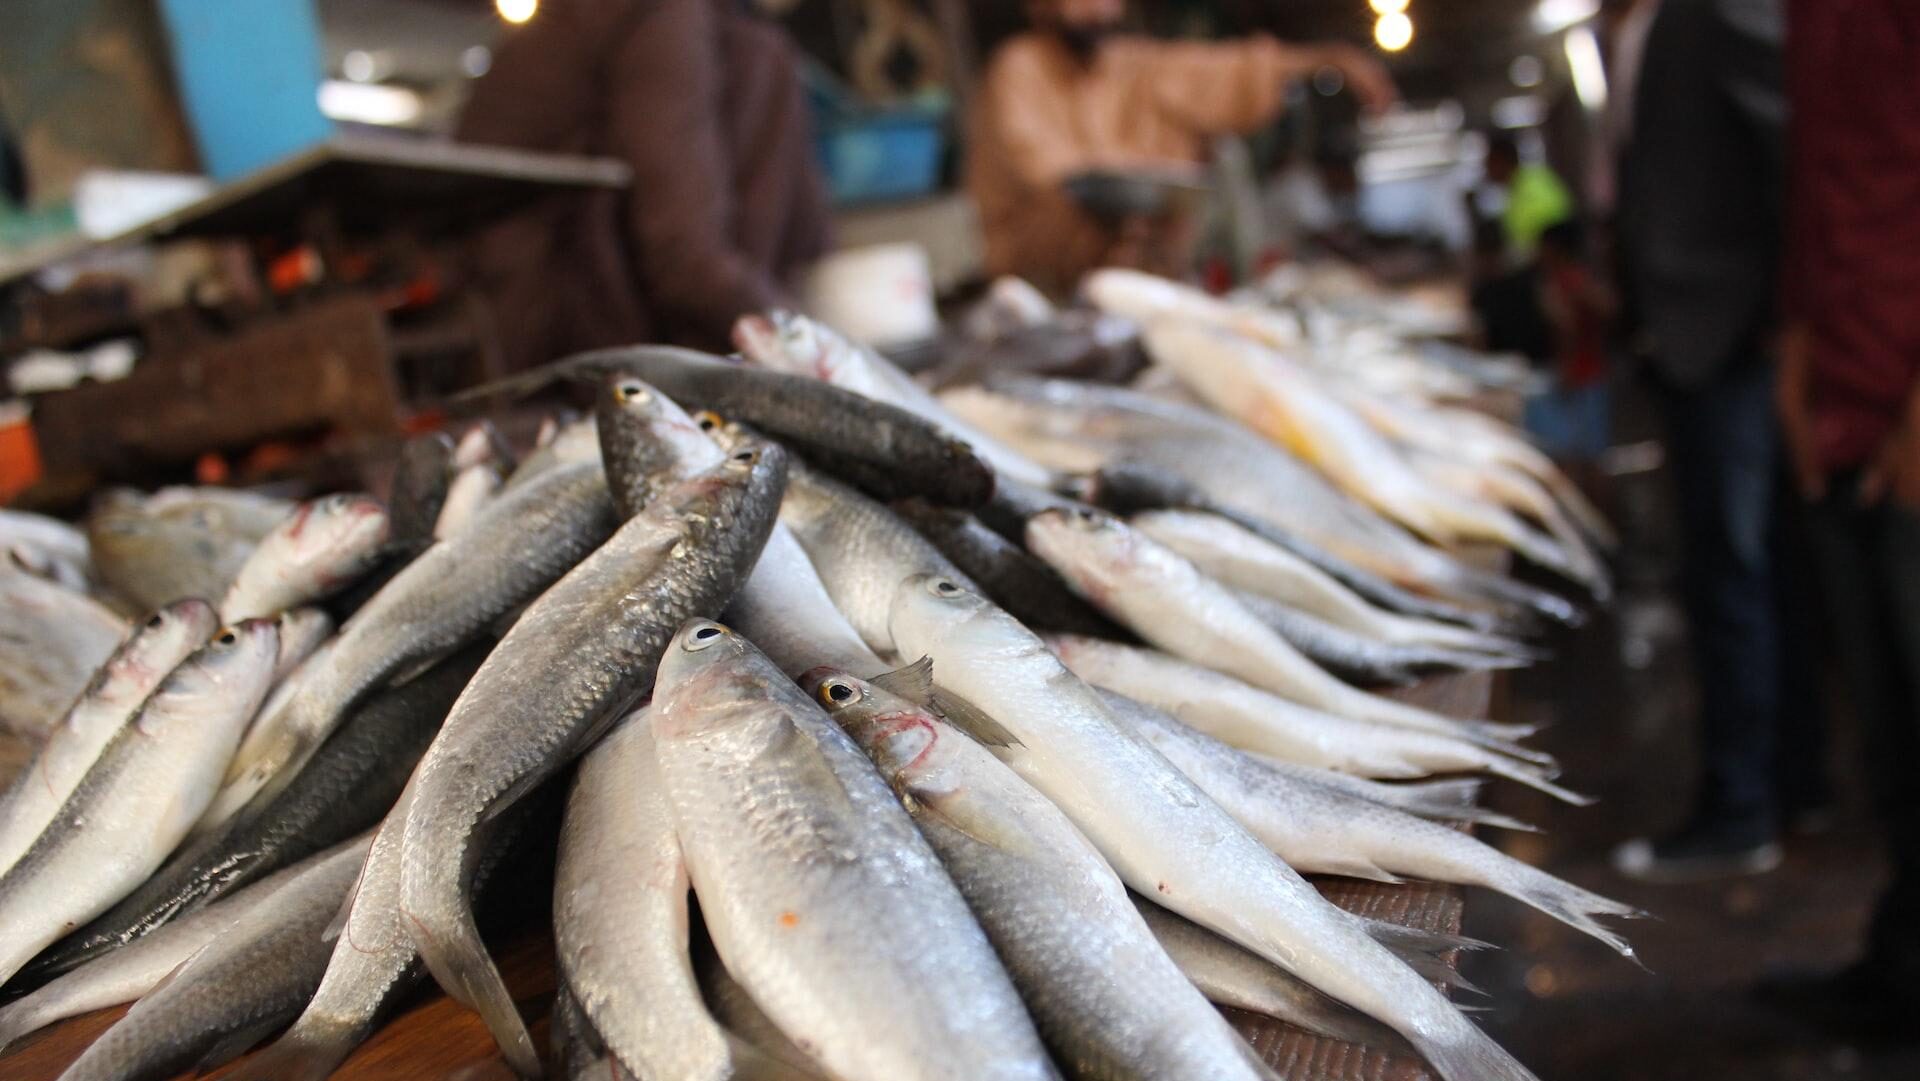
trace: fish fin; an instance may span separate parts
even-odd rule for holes
[[[935,692],[932,708],[944,719],[985,746],[1002,748],[1024,746],[1018,738],[990,715],[964,698],[942,687]]]
[[[1504,859],[1498,872],[1489,876],[1485,884],[1605,943],[1624,957],[1645,967],[1625,938],[1598,923],[1594,917],[1645,918],[1647,913],[1633,906],[1606,898],[1518,860]]]
[[[1456,1012],[1441,1032],[1404,1034],[1443,1081],[1539,1081],[1538,1077],[1519,1062],[1470,1021]]]
[[[1488,772],[1536,789],[1566,803],[1576,806],[1589,806],[1597,802],[1596,797],[1581,794],[1554,784],[1548,777],[1538,770],[1500,758],[1492,758],[1485,767]]]
[[[233,1030],[221,1036],[201,1055],[194,1068],[195,1072],[206,1072],[230,1062],[267,1038],[286,1024],[285,1014],[266,1018]]]
[[[924,656],[911,664],[875,677],[870,681],[873,685],[917,705],[932,707],[934,702],[933,663],[931,656]]]
[[[1372,860],[1358,854],[1343,854],[1327,858],[1317,858],[1310,862],[1310,870],[1316,874],[1335,875],[1368,881],[1399,885],[1404,880],[1380,867]]]

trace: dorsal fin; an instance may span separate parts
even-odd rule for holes
[[[875,677],[870,682],[881,689],[918,705],[932,707],[934,703],[933,662],[931,656],[924,656],[911,664]]]

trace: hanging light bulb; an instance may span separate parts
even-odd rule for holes
[[[495,6],[500,17],[508,23],[517,25],[525,23],[535,16],[538,9],[538,0],[495,0]]]
[[[1409,5],[1409,0],[1369,0],[1369,6],[1376,15],[1384,16],[1404,13]]]
[[[1374,38],[1379,47],[1388,52],[1397,52],[1406,48],[1412,41],[1414,29],[1411,19],[1404,13],[1383,14],[1376,23],[1374,30]]]

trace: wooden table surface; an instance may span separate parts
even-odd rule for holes
[[[436,991],[419,997],[348,1059],[334,1077],[343,1081],[508,1081],[514,1078],[477,1016]],[[1417,1060],[1309,1034],[1282,1022],[1235,1010],[1226,1010],[1227,1017],[1286,1081],[1428,1081],[1430,1075]],[[1341,878],[1315,878],[1322,892],[1343,908],[1375,918],[1435,931],[1459,933],[1462,913],[1461,891],[1456,887],[1419,883],[1388,885]],[[538,1045],[544,1048],[555,986],[551,937],[544,928],[529,927],[495,945],[499,963]],[[8,1081],[51,1081],[126,1009],[120,1006],[73,1019],[29,1037],[11,1054],[0,1058],[0,1077]],[[1491,700],[1492,678],[1484,673],[1432,679],[1391,696],[1461,717],[1485,717]],[[207,1076],[218,1079],[234,1069],[231,1065]]]

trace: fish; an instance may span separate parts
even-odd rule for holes
[[[993,948],[927,843],[860,750],[790,679],[745,639],[712,621],[694,620],[680,629],[660,662],[652,725],[660,773],[703,917],[724,965],[784,1032],[840,1081],[995,1081],[1059,1077]]]
[[[45,738],[61,720],[130,631],[128,621],[89,596],[20,569],[10,559],[0,558],[0,727],[36,740]]]
[[[1403,779],[1450,772],[1486,772],[1533,787],[1577,806],[1593,801],[1552,784],[1549,771],[1457,737],[1334,716],[1308,709],[1218,672],[1156,652],[1088,638],[1050,636],[1047,643],[1077,677],[1168,712],[1186,724],[1235,747],[1284,761],[1372,778]]]
[[[307,869],[301,864],[281,869],[216,904],[199,909],[108,955],[97,957],[0,1009],[0,1051],[30,1033],[71,1017],[136,1000],[150,991],[186,960],[228,929],[234,921],[269,897],[282,884]]]
[[[0,985],[4,985],[29,959],[68,931],[102,912],[152,874],[203,811],[244,726],[264,697],[276,649],[277,630],[271,621],[253,620],[221,631],[168,674],[103,749],[38,838],[0,879]]]
[[[1602,602],[1612,597],[1611,575],[1583,531],[1578,527],[1539,481],[1521,471],[1498,465],[1472,465],[1411,451],[1408,456],[1415,470],[1435,484],[1471,499],[1500,505],[1537,523],[1565,553],[1578,578]]]
[[[725,1031],[704,1006],[689,954],[689,880],[655,758],[650,709],[629,716],[584,758],[575,777],[560,838],[554,900],[554,926],[559,969],[578,1007],[607,1051],[634,1074],[651,1079],[727,1079],[755,1072],[761,1055]]]
[[[284,785],[362,696],[486,633],[501,616],[533,598],[598,546],[613,531],[615,516],[602,470],[595,463],[559,468],[490,505],[462,535],[434,545],[411,562],[344,624],[334,644],[301,668],[279,708],[261,716],[248,733],[209,812],[209,828],[256,798],[267,798]]]
[[[34,970],[61,971],[123,946],[311,854],[376,826],[391,808],[454,701],[491,648],[491,643],[484,640],[468,646],[405,684],[381,690],[359,705],[284,790],[271,800],[184,847],[133,892],[36,961]]]
[[[1043,487],[1050,482],[1050,471],[956,417],[914,379],[869,348],[854,343],[824,323],[790,311],[776,310],[765,315],[749,314],[736,321],[732,335],[735,346],[749,361],[771,369],[813,378],[914,413],[969,446],[1000,476]]]
[[[1429,644],[1384,642],[1340,626],[1258,593],[1235,589],[1228,592],[1248,612],[1287,641],[1304,656],[1340,679],[1362,686],[1409,685],[1426,674],[1513,669],[1530,663],[1525,657],[1502,656]]]
[[[89,592],[92,573],[91,554],[86,534],[72,524],[49,516],[0,507],[0,553],[9,554],[21,564],[35,568],[37,573],[75,592]]]
[[[1424,537],[1443,544],[1469,538],[1504,544],[1540,565],[1588,586],[1596,586],[1595,569],[1502,509],[1436,486],[1420,475],[1397,448],[1321,384],[1314,375],[1277,352],[1245,338],[1187,321],[1160,321],[1146,327],[1144,336],[1150,353],[1213,406],[1237,418],[1316,467],[1353,496]]]
[[[785,523],[777,523],[753,569],[720,617],[749,637],[788,674],[796,678],[817,667],[827,666],[875,676],[889,669],[835,605],[803,547]]]
[[[952,876],[1007,968],[1049,1046],[1075,1077],[1176,1080],[1199,1077],[1253,1081],[1272,1076],[1161,948],[1128,899],[1128,891],[1103,857],[1063,813],[981,745],[930,712],[932,665],[923,663],[872,683],[839,673],[812,680],[812,691],[825,709],[872,759]],[[904,697],[887,689],[898,677]]]
[[[914,573],[938,573],[962,582],[970,580],[941,552],[893,512],[859,492],[813,469],[794,467],[780,511],[781,520],[799,540],[833,602],[872,650],[884,657],[895,652],[888,628],[888,612],[894,590],[900,581]]]
[[[88,516],[86,526],[94,564],[104,585],[140,609],[151,611],[180,598],[221,598],[259,542],[294,510],[290,502],[219,488],[169,488],[144,497],[130,492],[110,495]]]
[[[557,465],[600,460],[600,444],[596,421],[590,413],[559,426],[551,439],[523,458],[508,477],[502,490],[507,491]]]
[[[402,445],[397,457],[389,506],[390,538],[394,543],[423,546],[432,542],[434,526],[446,501],[453,474],[454,442],[446,433],[435,431],[412,436]]]
[[[474,928],[467,894],[473,830],[565,764],[595,728],[615,718],[652,689],[653,666],[679,622],[698,614],[719,612],[756,561],[775,519],[787,468],[784,450],[771,443],[736,449],[723,462],[666,490],[529,607],[469,683],[419,767],[403,845],[402,900],[415,946],[437,981],[456,999],[480,1011],[514,1068],[532,1077],[540,1068],[522,1023]]]
[[[1201,574],[1193,565],[1139,531],[1100,511],[1049,511],[1034,516],[1027,525],[1027,547],[1057,570],[1075,590],[1151,644],[1307,706],[1358,719],[1468,739],[1519,758],[1529,754],[1510,740],[1528,732],[1524,727],[1455,719],[1353,688],[1319,668],[1251,612],[1229,590]]]
[[[1038,637],[983,599],[938,576],[917,576],[900,585],[890,622],[901,651],[931,657],[943,687],[987,714],[1017,740],[996,753],[1070,817],[1129,886],[1290,971],[1326,994],[1387,1024],[1408,1039],[1445,1081],[1518,1081],[1534,1076],[1464,1017],[1447,999],[1330,903],[1200,791],[1155,749],[1114,719],[1096,694],[1062,665]]]
[[[274,680],[276,688],[332,638],[336,628],[331,616],[323,608],[308,606],[284,611],[275,616],[279,634],[278,649],[274,670]]]
[[[705,964],[699,966],[700,987],[717,1019],[728,1029],[788,1072],[780,1081],[819,1078],[818,1065],[787,1036],[759,1007],[745,989],[725,969],[710,951]]]
[[[456,535],[472,521],[482,507],[497,495],[503,484],[500,473],[492,462],[482,462],[461,468],[448,486],[447,495],[433,529],[434,538],[440,540]]]
[[[1629,959],[1635,955],[1625,939],[1598,923],[1594,916],[1643,916],[1638,910],[1585,890],[1491,848],[1463,831],[1327,787],[1303,784],[1156,710],[1135,710],[1124,715],[1127,723],[1239,822],[1296,870],[1391,882],[1407,877],[1485,887],[1505,894],[1602,941]]]
[[[1212,1002],[1278,1019],[1318,1035],[1367,1046],[1399,1048],[1405,1043],[1394,1031],[1331,999],[1279,967],[1223,937],[1135,894],[1131,896],[1136,910],[1160,947],[1201,994]]]
[[[320,978],[331,947],[323,933],[349,892],[367,849],[366,838],[344,843],[307,863],[302,870],[231,923],[220,935],[182,964],[101,1035],[61,1074],[62,1081],[160,1081],[184,1070],[203,1071],[225,1064],[285,1024],[304,1007]]]
[[[650,345],[588,351],[455,396],[456,405],[528,392],[560,379],[616,373],[637,376],[682,404],[714,411],[773,437],[814,463],[853,480],[881,499],[919,496],[953,506],[976,506],[991,495],[995,473],[969,446],[918,415],[810,378],[731,363],[696,350]]]
[[[237,573],[220,603],[221,618],[230,624],[247,618],[269,618],[319,599],[347,585],[372,567],[390,533],[385,507],[366,495],[337,494],[302,503],[278,526],[262,538]]]
[[[1131,516],[1129,524],[1188,560],[1210,577],[1234,589],[1260,594],[1322,619],[1333,625],[1389,643],[1458,649],[1525,660],[1539,659],[1538,654],[1518,640],[1480,632],[1451,623],[1406,616],[1374,607],[1365,598],[1298,555],[1226,517],[1199,511],[1157,510]]]
[[[1557,622],[1578,622],[1581,612],[1559,596],[1474,569],[1423,543],[1336,488],[1307,464],[1230,420],[1193,405],[1160,399],[1127,389],[1056,380],[993,377],[987,390],[943,396],[943,401],[974,422],[988,425],[1004,439],[1024,432],[1019,447],[1057,469],[1110,471],[1118,462],[1156,472],[1153,487],[1135,487],[1135,497],[1151,495],[1162,503],[1113,507],[1119,510],[1150,509],[1167,504],[1166,477],[1176,478],[1186,488],[1176,504],[1228,515],[1305,557],[1358,590],[1369,591],[1375,581],[1400,587],[1398,593],[1381,593],[1378,599],[1405,598],[1409,589],[1455,606],[1489,601],[1521,608]],[[1107,477],[1096,499],[1106,505],[1120,491],[1120,477]]]
[[[210,638],[218,626],[211,604],[200,600],[182,600],[159,610],[138,626],[104,663],[58,725],[53,727],[29,764],[0,798],[0,873],[11,867],[33,844],[103,750],[165,676]]]
[[[1032,627],[1059,632],[1125,639],[1132,636],[1074,594],[1051,568],[968,513],[915,500],[896,501],[891,508],[1007,610]]]

